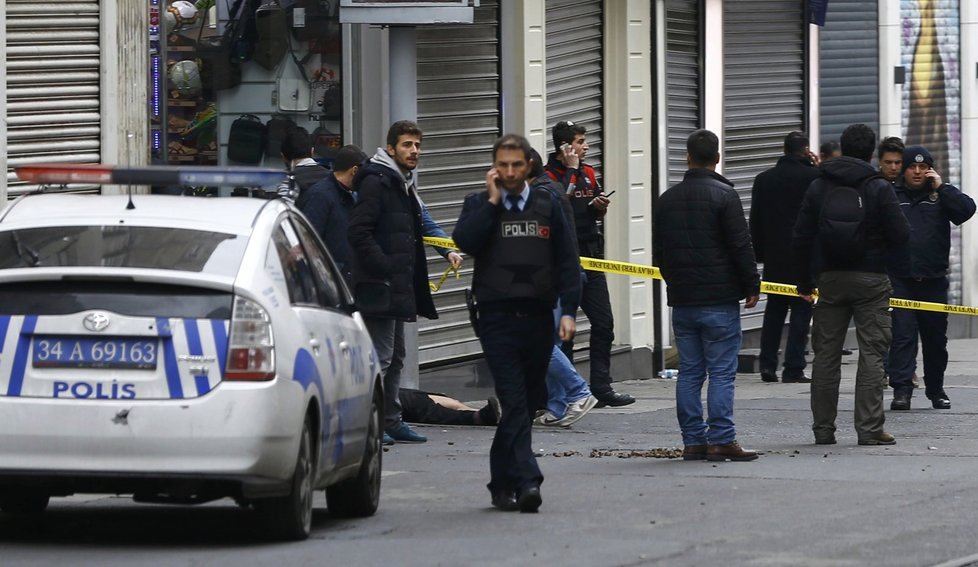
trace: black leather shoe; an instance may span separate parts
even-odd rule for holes
[[[803,373],[803,374],[796,376],[792,376],[782,375],[782,383],[811,383],[812,379]]]
[[[760,373],[762,381],[767,382],[772,382],[770,383],[778,382],[778,377],[776,371],[767,369],[761,369]]]
[[[503,492],[493,493],[492,498],[492,506],[503,511],[515,511],[519,509],[519,505],[516,498],[515,493],[509,491]]]
[[[891,402],[890,409],[896,411],[911,410],[911,397],[909,394],[895,393],[892,401]]]
[[[518,499],[518,508],[521,513],[536,513],[543,502],[539,487],[535,486],[531,486],[522,490]]]
[[[946,393],[942,392],[937,395],[929,398],[931,399],[933,409],[950,409],[951,405],[948,397]]]
[[[833,445],[837,443],[836,439],[834,435],[829,435],[825,436],[815,436],[815,445]]]
[[[592,394],[599,400],[595,407],[600,408],[608,406],[615,407],[619,407],[629,405],[637,401],[630,395],[612,391],[608,393],[598,394]]]

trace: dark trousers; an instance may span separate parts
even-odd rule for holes
[[[582,288],[580,307],[588,318],[590,325],[589,358],[590,370],[590,390],[596,395],[606,394],[612,392],[610,369],[611,348],[614,338],[614,324],[605,272],[586,271],[586,279]],[[561,350],[573,362],[573,342],[569,341],[561,344]],[[582,255],[586,248],[581,248]]]
[[[767,303],[764,314],[759,359],[760,369],[776,373],[778,366],[778,355],[785,319],[790,308],[791,314],[785,348],[783,377],[797,378],[802,376],[806,366],[805,351],[812,314],[812,305],[799,297],[776,295],[772,294],[767,296]]]
[[[414,389],[399,388],[399,398],[402,409],[402,419],[407,422],[442,425],[476,425],[475,418],[478,412],[474,411],[450,409],[435,403],[426,392]]]
[[[814,353],[811,389],[811,407],[813,415],[813,431],[816,438],[834,435],[840,389],[842,348],[850,322],[855,322],[859,358],[856,371],[853,420],[858,438],[862,440],[873,438],[883,431],[885,419],[883,408],[884,374],[883,363],[891,338],[891,319],[889,305],[891,294],[890,282],[885,274],[865,272],[824,272],[816,279],[820,298],[815,306],[812,330],[812,345]]]
[[[502,409],[502,417],[497,427],[490,451],[490,481],[487,488],[493,493],[518,490],[542,483],[543,477],[531,447],[531,426],[536,410],[545,406],[547,399],[545,377],[552,349],[553,319],[548,306],[541,304],[540,309],[524,312],[479,311],[479,335],[486,360],[492,374],[496,393]]]
[[[944,373],[948,363],[947,342],[947,313],[894,308],[892,314],[892,342],[889,353],[888,368],[889,382],[895,393],[911,395],[913,387],[911,380],[917,366],[918,336],[922,347],[925,393],[929,398],[943,393]],[[947,303],[949,282],[946,277],[920,280],[909,278],[891,277],[894,298],[940,303]]]

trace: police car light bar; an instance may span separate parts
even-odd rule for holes
[[[287,178],[283,170],[255,167],[173,166],[126,167],[106,165],[58,164],[38,164],[14,168],[19,180],[40,184],[65,184],[76,183],[105,185],[114,184],[125,185],[226,186],[261,187],[274,185]]]

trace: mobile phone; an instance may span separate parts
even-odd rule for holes
[[[614,190],[609,193],[600,195],[606,198],[608,198],[616,192],[616,190]],[[587,203],[589,206],[593,204],[594,200],[598,197],[596,197]]]
[[[566,151],[569,146],[569,144],[565,142],[566,143],[561,144],[560,148],[562,152],[566,152]]]

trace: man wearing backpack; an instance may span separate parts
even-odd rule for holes
[[[909,238],[910,226],[900,208],[892,187],[870,164],[876,141],[874,130],[863,124],[853,124],[846,128],[840,140],[843,156],[820,165],[822,176],[811,184],[806,193],[794,231],[793,245],[798,263],[798,292],[805,300],[814,301],[814,288],[817,283],[819,298],[814,308],[812,343],[814,355],[811,390],[812,426],[816,444],[834,444],[841,372],[841,355],[850,320],[855,322],[859,356],[856,378],[854,421],[859,445],[893,445],[896,439],[883,429],[883,361],[891,339],[889,301],[892,291],[886,272],[886,252],[904,243]]]
[[[764,263],[764,280],[771,282],[787,283],[795,281],[795,264],[791,246],[792,231],[806,190],[812,181],[819,177],[818,160],[810,150],[808,136],[804,132],[794,131],[786,135],[784,141],[784,154],[774,167],[763,172],[754,179],[749,223],[752,243],[757,261]],[[811,304],[798,297],[772,294],[767,297],[761,334],[759,360],[761,379],[766,382],[777,382],[778,353],[786,317],[791,311],[781,380],[786,383],[807,383],[811,381],[804,373],[806,366],[805,352],[812,312]]]
[[[934,160],[923,146],[909,146],[904,150],[902,172],[896,183],[896,197],[913,230],[914,237],[890,255],[889,274],[895,296],[899,298],[947,304],[949,283],[950,223],[960,225],[975,214],[976,206],[973,200],[954,186],[944,182],[933,166]],[[910,410],[913,389],[912,377],[916,368],[918,334],[922,344],[925,392],[934,409],[949,409],[951,405],[943,386],[944,371],[947,365],[947,313],[898,309],[892,313],[893,336],[888,365],[890,384],[894,391],[891,410]]]

